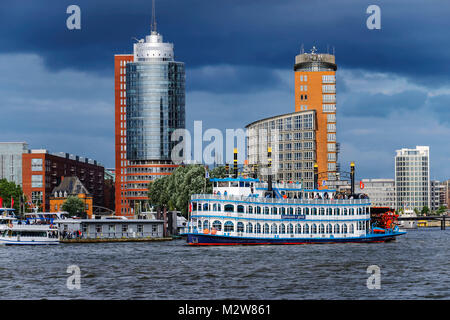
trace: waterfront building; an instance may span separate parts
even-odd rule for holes
[[[146,208],[148,197],[148,184],[161,176],[170,175],[177,166],[171,160],[171,151],[176,142],[171,142],[171,135],[174,130],[185,127],[185,74],[184,63],[175,61],[174,56],[173,44],[164,42],[162,35],[157,33],[155,21],[152,25],[151,34],[135,43],[133,55],[115,55],[116,71],[116,167],[116,215],[133,216]]]
[[[362,185],[359,183],[355,185],[355,193],[363,193],[368,195],[371,201],[371,207],[384,207],[395,208],[395,195],[396,197],[395,188],[395,183],[394,179],[361,179]]]
[[[335,60],[335,56],[331,54],[317,53],[314,46],[310,53],[306,53],[302,52],[295,57],[295,63],[294,67],[295,75],[295,111],[304,111],[315,110],[315,115],[316,127],[315,136],[318,171],[320,175],[320,180],[326,180],[329,187],[333,187],[333,181],[337,180],[336,173],[339,171],[338,162],[339,145],[336,137],[337,132],[336,127],[336,74],[337,66]]]
[[[431,208],[431,194],[430,171],[429,146],[418,146],[414,149],[404,148],[396,151],[395,162],[395,179],[396,201],[396,209],[412,210],[416,209],[421,210],[425,207]]]
[[[93,197],[93,204],[102,206],[104,193],[104,167],[95,160],[72,155],[65,153],[49,153],[49,151],[44,149],[39,149],[35,150],[28,150],[28,152],[22,154],[22,171],[23,191],[29,201],[33,201],[33,204],[39,203],[43,211],[50,211],[50,198],[55,187],[59,185],[64,178],[75,176],[80,180]]]
[[[22,186],[22,154],[28,151],[28,144],[25,142],[0,142],[0,179],[5,179],[18,185]]]
[[[54,188],[50,197],[50,212],[58,212],[63,211],[62,207],[65,201],[71,196],[76,196],[84,202],[85,212],[90,220],[93,214],[93,197],[79,179],[75,176],[72,177],[61,177],[62,181],[58,186]]]
[[[267,153],[268,147],[272,147],[272,173],[275,180],[280,181],[294,181],[298,182],[303,181],[303,187],[309,189],[313,189],[314,179],[314,164],[317,158],[316,151],[316,123],[315,118],[316,112],[313,110],[309,111],[303,111],[280,115],[256,121],[246,126],[248,131],[247,140],[247,146],[248,166],[256,168],[257,177],[263,180],[267,180],[268,176],[268,172],[263,170],[264,163],[266,165],[268,160]]]
[[[435,211],[439,209],[442,205],[443,206],[447,207],[446,194],[446,184],[447,183],[434,180],[432,181],[431,182],[431,208],[430,206],[431,211]]]

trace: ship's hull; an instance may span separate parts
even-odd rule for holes
[[[287,245],[310,244],[342,243],[369,243],[393,241],[397,236],[405,234],[405,232],[390,232],[392,233],[378,234],[371,234],[361,237],[352,237],[334,238],[330,237],[320,238],[315,237],[307,238],[255,238],[231,236],[213,235],[208,234],[192,233],[187,233],[187,243],[190,245]]]
[[[0,245],[56,245],[60,243],[58,239],[30,239],[24,240],[22,239],[18,240],[15,238],[4,237],[0,237]]]

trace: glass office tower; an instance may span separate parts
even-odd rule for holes
[[[126,155],[128,163],[127,170],[127,193],[129,203],[135,214],[148,208],[142,206],[148,200],[148,184],[160,176],[170,174],[177,166],[171,162],[171,151],[176,142],[171,142],[171,135],[177,128],[185,128],[185,68],[183,62],[174,61],[173,43],[163,43],[163,37],[153,30],[150,35],[134,44],[134,61],[126,64]]]

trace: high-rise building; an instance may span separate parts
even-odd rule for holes
[[[335,62],[335,56],[330,54],[317,53],[314,46],[310,53],[302,53],[296,56],[294,68],[295,74],[295,111],[315,110],[316,114],[316,121],[317,125],[316,136],[316,147],[318,171],[320,176],[319,181],[328,180],[327,185],[332,186],[332,180],[336,180],[336,174],[339,169],[337,164],[339,148],[336,137],[336,74],[337,66]]]
[[[139,211],[148,209],[146,205],[148,200],[148,184],[159,177],[170,174],[177,166],[171,160],[171,151],[176,142],[171,142],[171,135],[174,130],[185,127],[185,74],[184,63],[175,61],[174,56],[173,44],[164,42],[162,35],[156,31],[156,23],[153,19],[151,34],[135,43],[133,55],[124,55],[116,56],[116,214],[131,216],[139,213]]]
[[[22,186],[22,154],[28,151],[28,144],[25,142],[0,142],[0,179],[5,179],[18,185]]]
[[[272,147],[272,176],[275,181],[294,181],[298,182],[303,181],[303,187],[307,189],[314,189],[314,165],[316,158],[316,143],[315,136],[316,129],[315,110],[280,115],[256,121],[246,126],[248,131],[247,142],[247,147],[248,163],[252,169],[256,169],[257,177],[263,180],[267,180],[267,171],[264,170],[264,165],[268,164],[268,147]]]
[[[422,210],[425,206],[431,209],[431,194],[430,171],[429,146],[418,146],[414,149],[410,149],[404,148],[396,151],[395,162],[395,179],[396,201],[396,209],[413,210],[415,209]]]

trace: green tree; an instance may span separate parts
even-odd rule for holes
[[[428,206],[424,206],[421,211],[422,215],[427,215],[430,211],[429,207]]]
[[[171,175],[160,178],[149,184],[148,191],[149,202],[156,208],[161,208],[165,206],[170,210],[180,210],[184,216],[187,216],[188,210],[188,206],[191,195],[201,193],[212,193],[212,184],[209,180],[205,178],[205,167],[202,165],[187,165],[176,168]],[[225,167],[217,167],[210,171],[210,178],[221,178],[225,177]]]
[[[68,212],[70,217],[78,215],[85,212],[85,208],[83,200],[75,196],[69,196],[65,201],[62,206],[62,210]]]
[[[440,206],[436,212],[437,215],[442,215],[446,213],[447,211],[447,207],[445,206]]]
[[[21,199],[24,200],[25,198],[21,187],[13,182],[10,182],[5,179],[0,179],[0,196],[3,200],[3,207],[11,208],[11,200],[13,197],[14,203],[13,208],[18,212],[20,208]]]

